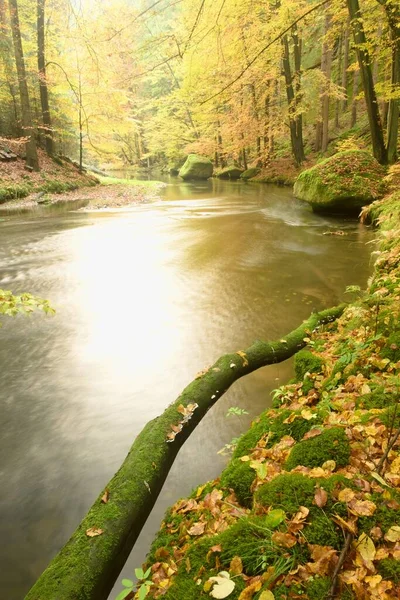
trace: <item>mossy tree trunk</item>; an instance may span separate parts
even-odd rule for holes
[[[299,105],[301,97],[301,46],[296,27],[293,27],[292,33],[294,64],[294,74],[292,74],[290,59],[289,39],[287,35],[283,36],[282,40],[283,48],[283,68],[285,80],[289,114],[289,125],[290,131],[292,152],[297,165],[301,165],[305,159],[303,136],[303,120],[301,112],[299,112]]]
[[[244,351],[222,356],[209,368],[188,385],[174,403],[167,408],[162,415],[149,422],[137,437],[127,457],[119,470],[99,496],[71,538],[56,556],[28,594],[25,600],[106,600],[157,498],[169,471],[180,448],[207,412],[233,383],[243,376],[269,364],[279,363],[289,358],[306,345],[305,339],[316,327],[334,320],[342,314],[344,305],[313,314],[310,318],[280,341],[272,342],[257,341]],[[92,538],[86,534],[95,531],[99,534]]]

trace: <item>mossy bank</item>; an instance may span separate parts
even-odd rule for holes
[[[381,230],[379,256],[368,288],[346,310],[339,320],[316,333],[310,332],[307,349],[296,355],[296,380],[276,391],[273,406],[260,415],[238,441],[231,460],[220,478],[196,489],[190,498],[182,499],[170,508],[153,543],[145,567],[151,567],[149,597],[170,600],[197,600],[201,598],[226,597],[232,600],[279,600],[288,598],[395,599],[400,598],[400,466],[398,433],[400,425],[400,193],[392,190],[390,196],[371,205],[364,215],[379,225]]]

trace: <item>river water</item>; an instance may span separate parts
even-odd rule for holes
[[[220,354],[245,348],[255,339],[280,339],[313,311],[338,303],[347,284],[365,284],[369,273],[372,232],[352,220],[347,221],[317,216],[293,198],[290,190],[272,186],[214,181],[192,184],[170,180],[159,201],[125,210],[91,213],[73,210],[73,206],[40,209],[30,213],[0,215],[0,288],[31,292],[51,300],[57,311],[56,317],[4,318],[0,336],[0,462],[0,598],[20,600],[70,534],[123,460],[137,432],[172,401],[199,370],[215,361]],[[167,506],[199,484],[218,475],[228,459],[217,452],[250,423],[250,419],[270,404],[270,391],[287,381],[292,372],[292,361],[263,369],[237,383],[211,410],[181,451],[159,500],[123,572],[130,578],[134,568],[140,565]],[[225,416],[229,406],[239,406],[250,413],[244,417]],[[340,230],[346,235],[323,235],[328,231]]]

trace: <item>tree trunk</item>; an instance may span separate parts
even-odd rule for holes
[[[329,140],[329,122],[330,86],[332,63],[332,50],[326,40],[324,46],[323,54],[325,54],[325,87],[324,94],[322,100],[322,152],[326,152]],[[327,12],[325,20],[325,34],[327,35],[331,25],[331,15]]]
[[[54,151],[53,136],[50,111],[46,73],[45,50],[45,4],[46,0],[37,0],[37,42],[38,52],[37,56],[38,62],[38,69],[40,96],[44,136],[45,136],[45,144],[46,150],[49,155],[53,155]]]
[[[389,3],[387,0],[384,3],[384,8],[388,19],[390,30],[392,50],[391,81],[391,89],[392,95],[400,93],[400,6],[394,2]],[[388,160],[389,164],[395,163],[397,159],[398,129],[399,127],[399,109],[400,101],[398,97],[392,97],[389,102],[387,126],[387,144]]]
[[[13,130],[15,131],[16,136],[20,136],[22,132],[19,123],[19,119],[17,101],[17,93],[13,69],[13,60],[12,53],[13,55],[12,42],[8,34],[8,25],[6,15],[6,9],[5,0],[0,0],[0,56],[4,65],[4,70],[8,87],[13,103],[14,121],[15,121]]]
[[[380,164],[386,164],[388,159],[386,146],[384,140],[383,129],[377,99],[374,85],[370,58],[368,50],[367,41],[364,30],[361,13],[358,0],[347,0],[347,4],[349,13],[360,71],[362,84],[366,103],[373,150],[373,154]]]
[[[137,437],[125,461],[95,502],[71,538],[56,556],[27,595],[25,600],[106,600],[159,494],[169,471],[180,448],[207,412],[236,380],[264,366],[284,361],[306,345],[304,338],[319,325],[333,321],[341,315],[344,309],[342,305],[335,308],[312,314],[310,318],[280,341],[270,342],[257,341],[243,352],[223,355],[214,365],[203,372],[183,390],[182,394],[158,417],[149,422]],[[98,534],[90,538],[90,532],[97,529]]]
[[[337,83],[338,87],[341,85],[342,75],[343,48],[343,30],[341,34],[340,34],[338,51],[337,72]],[[340,106],[341,102],[337,99],[335,103],[335,120],[334,124],[336,130],[340,127],[340,122],[339,118],[340,112]]]
[[[297,32],[293,30],[292,37],[294,44],[294,54],[295,76],[292,76],[290,61],[289,41],[287,35],[283,36],[282,42],[284,51],[283,54],[283,69],[285,78],[289,115],[289,123],[291,139],[292,152],[297,165],[301,165],[305,159],[302,128],[302,115],[297,112],[301,87],[300,77],[301,59],[301,50]],[[292,85],[295,79],[295,87]]]
[[[352,101],[351,120],[350,127],[352,128],[356,125],[357,119],[357,100],[359,81],[359,70],[355,71],[354,70],[353,79]]]
[[[344,50],[343,57],[342,74],[341,85],[343,89],[346,96],[341,102],[342,111],[346,111],[348,103],[347,82],[347,78],[348,74],[347,71],[349,64],[349,50],[350,46],[349,25],[349,21],[348,21],[345,28],[344,33]]]
[[[9,6],[10,18],[13,41],[16,66],[19,84],[23,133],[28,139],[26,146],[26,162],[28,166],[37,171],[39,170],[39,165],[36,144],[32,122],[32,119],[25,67],[20,28],[18,12],[17,0],[9,0]]]

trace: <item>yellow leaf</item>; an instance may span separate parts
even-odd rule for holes
[[[396,458],[395,458],[391,464],[390,467],[390,472],[395,474],[399,474],[400,472],[400,456]]]
[[[311,412],[311,410],[307,409],[303,409],[301,412],[301,416],[306,420],[310,420],[317,417],[316,413]]]
[[[108,489],[106,489],[101,499],[101,502],[106,504],[107,502],[108,504],[110,494]]]
[[[327,460],[329,461],[325,461],[322,466],[322,469],[333,472],[336,468],[336,462],[333,460]]]
[[[104,530],[97,528],[96,528],[93,527],[87,530],[86,531],[86,535],[89,537],[95,537],[100,535],[104,533]]]
[[[243,571],[243,567],[241,558],[238,556],[236,556],[231,560],[229,570],[232,575],[238,575],[242,573]]]
[[[359,555],[366,561],[373,561],[375,557],[376,553],[376,549],[374,544],[371,538],[364,533],[362,533],[358,539],[356,543],[356,550]]]
[[[233,591],[235,587],[235,583],[230,579],[229,573],[223,571],[218,574],[218,576],[210,577],[209,580],[214,583],[213,588],[210,594],[213,598],[219,599],[223,599],[229,596]]]
[[[267,590],[264,590],[259,597],[259,600],[275,600],[275,596],[274,595],[271,591]]]
[[[395,525],[390,528],[384,536],[385,540],[392,542],[396,542],[400,541],[400,526]]]
[[[338,497],[339,501],[342,502],[346,503],[351,501],[355,496],[355,492],[349,488],[345,488],[339,492]]]

